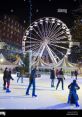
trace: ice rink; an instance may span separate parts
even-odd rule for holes
[[[30,109],[41,109],[39,110],[47,109],[52,110],[52,109],[56,110],[60,109],[82,109],[82,78],[80,77],[79,76],[77,80],[79,87],[80,85],[80,90],[77,91],[77,93],[79,97],[79,101],[80,107],[78,107],[76,108],[75,105],[71,105],[67,104],[67,100],[69,92],[68,87],[68,86],[72,81],[74,78],[71,79],[70,76],[65,76],[66,79],[64,81],[64,90],[61,90],[61,83],[56,91],[55,87],[51,89],[51,83],[50,76],[48,75],[41,75],[41,77],[37,78],[36,79],[36,91],[37,97],[32,97],[32,87],[30,90],[30,95],[28,96],[25,95],[27,86],[28,86],[29,80],[28,78],[24,78],[23,81],[23,83],[22,84],[20,79],[18,83],[17,84],[17,79],[16,75],[12,75],[14,79],[14,81],[11,80],[11,83],[10,88],[11,92],[10,93],[6,93],[5,89],[4,91],[3,88],[3,76],[1,73],[0,78],[0,110],[3,109],[25,109],[23,110]],[[55,85],[56,87],[57,81],[57,79],[55,79]]]

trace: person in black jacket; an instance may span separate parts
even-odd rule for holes
[[[54,87],[54,85],[55,73],[54,69],[55,68],[51,69],[50,74],[51,83],[51,87]]]
[[[74,74],[77,81],[77,79],[78,71],[76,70],[75,69]]]
[[[3,89],[6,90],[6,82],[8,75],[8,68],[6,67],[3,74]]]
[[[73,80],[73,81],[68,87],[70,90],[68,98],[68,103],[73,104],[75,104],[77,108],[78,106],[79,108],[79,106],[78,102],[79,98],[76,92],[76,90],[80,89],[80,88],[77,83],[76,80]]]
[[[37,97],[37,95],[35,93],[35,84],[36,72],[37,71],[36,67],[32,69],[31,72],[30,77],[30,81],[28,87],[26,91],[26,95],[29,95],[29,91],[31,87],[31,84],[33,86],[32,93],[32,97]]]
[[[11,69],[9,69],[8,74],[7,81],[6,79],[7,85],[6,92],[11,92],[9,89],[10,85],[10,81],[11,79],[14,80],[12,77],[11,73]]]

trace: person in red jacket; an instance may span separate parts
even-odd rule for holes
[[[63,68],[61,68],[58,73],[58,79],[57,77],[58,81],[56,88],[56,91],[59,85],[61,81],[62,84],[62,90],[64,90],[64,81],[65,77],[64,79],[64,73],[62,69]]]
[[[6,81],[7,85],[6,92],[11,92],[9,89],[10,85],[10,81],[11,79],[14,80],[11,75],[11,69],[9,69],[8,74]]]

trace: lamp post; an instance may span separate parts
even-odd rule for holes
[[[29,73],[31,73],[31,69],[32,57],[32,50],[29,50]]]
[[[31,73],[31,69],[32,57],[32,56],[31,43],[31,32],[30,35],[30,44],[29,57],[29,73]],[[30,9],[29,16],[29,22],[31,26],[32,14],[32,2],[33,1],[29,0],[29,11]]]

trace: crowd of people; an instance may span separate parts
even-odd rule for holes
[[[69,92],[68,99],[67,103],[74,104],[77,106],[75,107],[79,107],[78,101],[79,99],[77,92],[77,90],[81,89],[80,88],[77,83],[76,81],[77,79],[78,72],[76,69],[75,71],[71,71],[71,78],[75,77],[75,78],[72,83],[68,86]],[[51,87],[54,87],[54,81],[56,77],[58,80],[56,87],[56,91],[61,81],[62,86],[62,90],[64,90],[64,79],[65,81],[64,73],[62,69],[63,68],[57,69],[55,72],[54,67],[52,70],[51,68],[50,75],[51,83]]]
[[[78,101],[79,100],[78,95],[76,91],[76,90],[80,89],[80,88],[77,83],[76,80],[77,82],[77,77],[78,73],[76,70],[74,72],[73,70],[73,74],[71,71],[71,76],[75,76],[75,78],[72,83],[68,86],[69,91],[70,90],[69,92],[68,99],[67,103],[71,103],[70,104],[74,103],[76,106],[77,107],[79,106]],[[62,86],[62,90],[64,90],[64,82],[65,78],[63,69],[61,68],[55,70],[53,67],[50,71],[51,86],[52,87],[54,88],[55,87],[56,89],[57,90],[59,86],[60,82]],[[29,84],[26,90],[26,95],[30,95],[29,92],[29,91],[31,87],[32,86],[33,86],[32,93],[32,97],[37,97],[36,93],[35,92],[36,87],[35,84],[36,73],[38,70],[39,69],[35,66],[36,67],[32,68],[29,79]],[[9,69],[6,67],[3,74],[3,90],[6,90],[6,92],[11,92],[9,88],[10,88],[10,81],[15,79],[13,79],[11,73],[11,69]],[[18,73],[20,74],[17,74],[18,80],[17,78],[17,83],[19,79],[22,78],[23,80],[23,77],[21,77],[22,75],[19,71]],[[55,79],[57,79],[57,84],[55,85],[54,84]],[[22,82],[23,84],[23,81]]]

